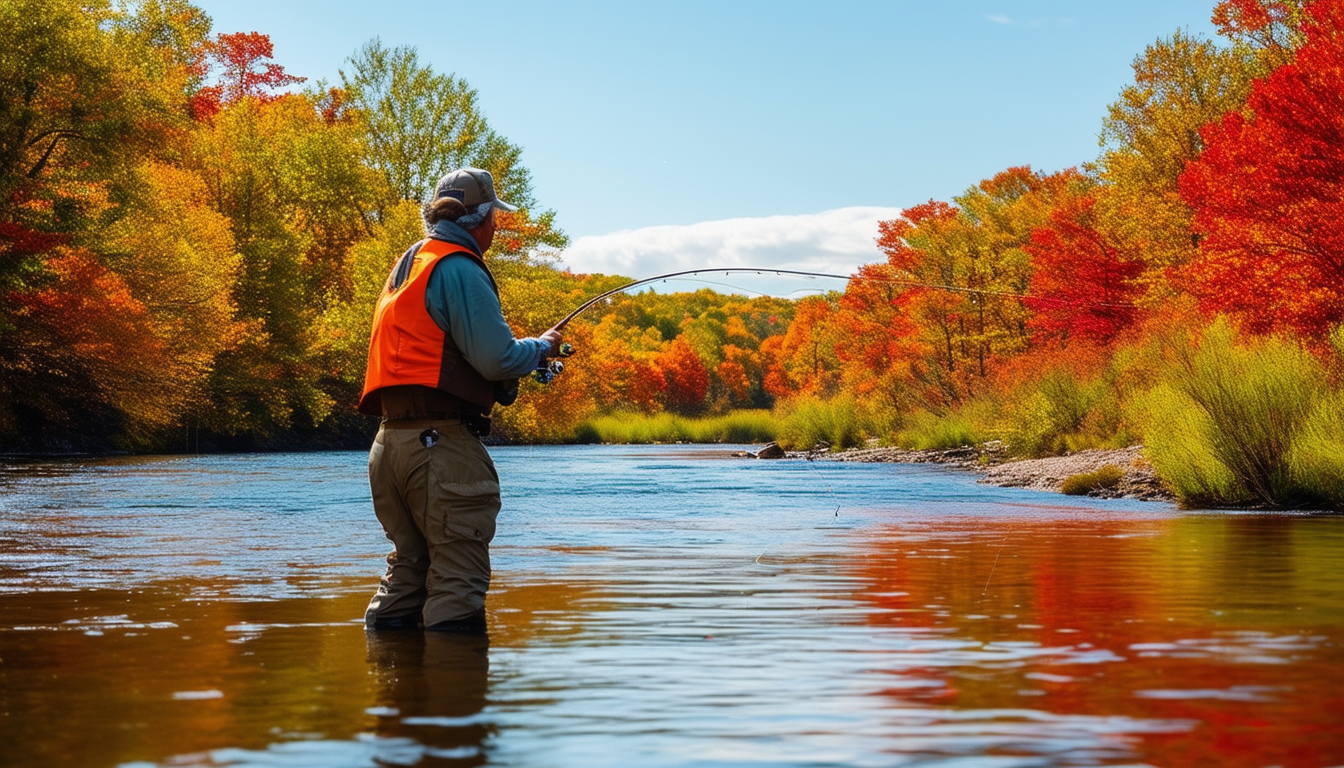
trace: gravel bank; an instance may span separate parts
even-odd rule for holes
[[[1059,492],[1063,481],[1071,476],[1095,471],[1106,465],[1114,465],[1124,472],[1117,486],[1089,494],[1101,498],[1136,498],[1144,500],[1172,500],[1173,496],[1156,477],[1140,446],[1117,449],[1090,449],[1063,456],[1020,460],[1004,460],[1001,446],[991,443],[979,447],[918,451],[895,448],[852,449],[833,454],[821,452],[790,452],[790,457],[847,462],[878,463],[937,463],[970,470],[982,475],[979,482],[1002,486]]]

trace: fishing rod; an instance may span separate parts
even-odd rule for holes
[[[721,267],[717,268],[702,268],[665,273],[635,280],[602,293],[588,300],[567,315],[553,327],[560,332],[570,322],[586,311],[613,296],[644,285],[680,277],[717,273],[754,273],[758,275],[794,276],[876,282],[908,287],[930,289],[965,294],[1028,299],[1059,304],[1068,304],[1062,300],[1025,293],[964,287],[858,274],[846,275],[813,271],[775,268],[739,267]],[[552,360],[534,370],[533,378],[542,384],[549,383],[564,370],[563,362]],[[1113,302],[1087,302],[1088,306],[1120,308],[1134,307],[1133,303]],[[560,357],[570,357],[575,351],[571,344],[563,343],[558,351]]]

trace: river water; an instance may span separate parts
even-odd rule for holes
[[[0,466],[0,766],[23,767],[500,765],[505,766],[937,766],[958,768],[1099,765],[1331,766],[1344,764],[1344,517],[1185,511],[1160,503],[1091,500],[977,485],[971,475],[938,467],[731,459],[728,446],[493,448],[505,487],[486,640],[405,632],[366,635],[359,620],[388,548],[370,510],[362,453],[135,458]]]

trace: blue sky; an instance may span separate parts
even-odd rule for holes
[[[276,60],[294,74],[333,81],[346,56],[375,35],[389,45],[413,45],[437,71],[456,73],[478,90],[482,109],[496,130],[522,146],[540,204],[557,211],[557,222],[575,241],[567,259],[578,269],[632,274],[683,266],[668,261],[668,238],[678,233],[739,232],[724,219],[760,230],[783,227],[768,258],[779,266],[791,224],[806,224],[795,263],[829,234],[813,218],[838,209],[866,208],[872,216],[830,214],[822,219],[870,231],[874,220],[930,198],[946,199],[1005,167],[1025,164],[1052,171],[1094,159],[1104,111],[1132,76],[1131,61],[1147,45],[1179,28],[1212,37],[1211,0],[1146,2],[796,2],[791,0],[698,2],[305,2],[298,0],[196,0],[214,18],[216,31],[259,31],[272,36]],[[877,259],[875,250],[812,260],[835,269]],[[623,230],[655,231],[662,251],[640,255],[638,239]],[[759,263],[768,256],[701,252],[684,263],[716,256],[736,264]]]

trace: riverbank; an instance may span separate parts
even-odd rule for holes
[[[935,463],[972,471],[981,475],[979,482],[1004,487],[1015,487],[1061,493],[1064,481],[1070,477],[1095,472],[1109,465],[1121,469],[1120,479],[1112,486],[1091,491],[1088,495],[1099,498],[1134,498],[1142,500],[1171,501],[1175,496],[1160,482],[1139,445],[1118,449],[1089,449],[1063,456],[1034,459],[1007,459],[1000,444],[988,443],[982,446],[971,446],[942,450],[913,450],[883,447],[845,450],[837,453],[811,452],[789,452],[788,457],[844,462],[875,463]]]

